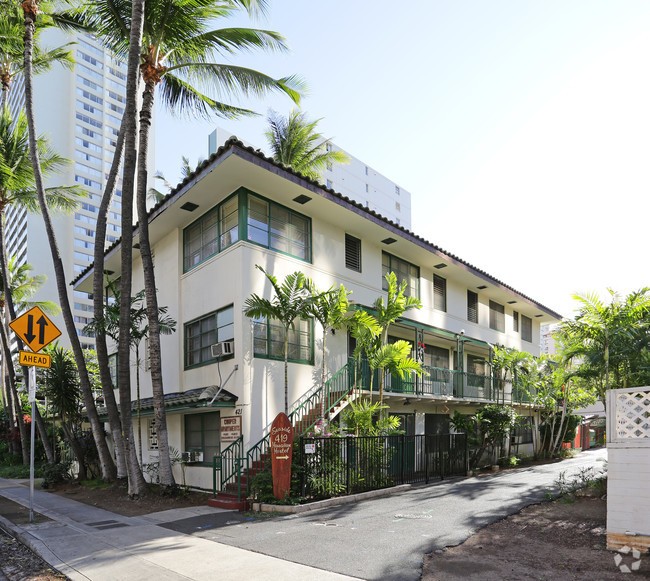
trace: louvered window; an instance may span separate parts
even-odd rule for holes
[[[478,304],[479,306],[478,298],[478,294],[472,291],[468,290],[467,293],[467,318],[469,322],[478,323]]]
[[[519,314],[517,311],[513,311],[513,331],[515,332],[519,332]]]
[[[504,306],[500,304],[493,301],[489,301],[490,313],[490,317],[489,324],[491,329],[502,332],[505,332],[505,311]]]
[[[433,278],[434,292],[434,309],[446,312],[447,308],[446,302],[447,296],[446,279],[438,275],[434,274]]]
[[[521,315],[521,328],[522,340],[529,342],[532,342],[532,319],[524,315]]]
[[[361,240],[346,233],[345,238],[345,264],[347,268],[358,272],[362,272],[361,263]]]

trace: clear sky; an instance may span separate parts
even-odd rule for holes
[[[299,73],[310,87],[302,106],[310,118],[323,118],[318,128],[342,147],[412,193],[413,231],[562,314],[572,315],[574,293],[603,292],[609,287],[623,294],[650,284],[650,15],[649,0],[423,0],[405,3],[383,0],[272,0],[267,19],[252,23],[244,18],[218,26],[246,25],[280,31],[288,41],[291,53],[246,55],[231,61],[278,77]],[[207,136],[217,125],[264,150],[264,115],[269,107],[286,114],[293,107],[289,99],[275,96],[262,101],[243,103],[261,113],[262,117],[240,121],[188,122],[159,113],[156,131],[156,166],[175,184],[182,154],[194,163],[207,155]]]

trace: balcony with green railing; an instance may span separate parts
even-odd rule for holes
[[[396,394],[424,398],[445,398],[495,403],[531,403],[533,398],[531,393],[517,382],[507,381],[488,375],[479,374],[442,368],[423,366],[423,374],[419,377],[415,374],[410,374],[403,378],[396,375],[386,374],[384,384],[384,393],[388,395]],[[370,390],[371,382],[371,374],[367,361],[363,361],[358,365],[357,376],[357,386],[365,390]],[[372,377],[372,392],[379,392],[379,372],[375,370]]]

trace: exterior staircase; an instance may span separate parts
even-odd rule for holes
[[[244,453],[242,437],[221,452],[220,456],[214,458],[213,471],[213,488],[214,496],[208,500],[208,505],[217,508],[242,511],[248,508],[248,495],[252,478],[266,468],[270,460],[269,445],[269,438],[268,434]],[[324,386],[312,389],[295,403],[288,417],[293,424],[295,437],[300,437],[314,428],[320,418],[323,406],[330,421],[337,416],[356,397],[353,388],[353,369],[354,363],[350,361],[327,381]],[[266,431],[270,431],[270,424]]]

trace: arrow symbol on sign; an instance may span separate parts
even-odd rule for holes
[[[39,343],[44,345],[45,341],[45,327],[48,326],[47,320],[46,320],[44,316],[40,316],[42,317],[37,321],[37,325],[39,326]]]
[[[28,343],[30,343],[34,340],[36,336],[33,333],[33,326],[34,320],[33,315],[28,315],[27,320],[27,330],[25,334],[25,339],[26,339]]]
[[[286,456],[277,456],[276,458],[279,460],[286,460],[288,459],[288,455],[284,455]]]

